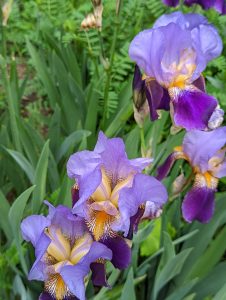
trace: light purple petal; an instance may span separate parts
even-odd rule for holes
[[[55,226],[56,228],[60,228],[63,234],[72,240],[83,235],[86,229],[85,228],[85,224],[83,219],[79,217],[72,214],[72,210],[67,207],[60,205],[58,206],[57,206],[55,210],[55,214],[52,216],[51,225]]]
[[[219,149],[220,150],[226,143],[226,127],[222,127],[215,130],[208,132],[201,131],[195,130],[187,133],[184,138],[183,145],[183,150],[185,154],[189,157],[193,166],[198,166],[203,174],[205,172],[208,170],[208,163],[209,159],[213,157]]]
[[[205,223],[209,222],[213,214],[214,208],[214,195],[215,191],[211,189],[205,188],[201,188],[193,187],[186,195],[182,205],[182,211],[184,219],[188,222],[193,222],[191,221],[197,220],[203,223]]]
[[[131,261],[131,249],[124,238],[120,236],[115,236],[117,237],[108,238],[102,241],[108,248],[112,250],[112,255],[113,253],[112,259],[111,261],[114,266],[119,269],[124,269],[128,267]]]
[[[120,192],[119,196],[119,200],[118,202],[121,219],[121,226],[125,236],[127,235],[130,227],[130,218],[136,214],[140,205],[144,204],[148,201],[151,201],[157,204],[162,205],[167,201],[167,193],[166,189],[163,184],[153,177],[143,174],[138,174],[134,177],[133,186],[130,188],[125,188]]]
[[[179,92],[175,92],[173,100],[174,114],[174,121],[176,126],[182,127],[188,130],[197,129],[202,130],[208,127],[208,122],[214,110],[217,106],[217,100],[213,97],[206,94],[198,90],[192,90],[180,90]]]
[[[46,267],[45,263],[41,260],[43,257],[47,249],[51,242],[50,238],[46,236],[47,235],[43,232],[36,245],[35,252],[36,259],[29,273],[28,278],[30,280],[37,280],[44,281],[46,278]]]
[[[60,273],[64,280],[67,285],[72,293],[81,300],[85,300],[85,291],[84,280],[85,276],[87,276],[90,271],[90,264],[94,262],[98,259],[101,258],[109,260],[111,260],[112,256],[112,253],[110,249],[109,249],[104,245],[98,242],[94,242],[91,247],[90,250],[87,255],[85,255],[82,259],[77,265],[71,266],[67,266],[63,267]]]
[[[153,162],[153,159],[151,158],[138,158],[130,160],[130,165],[135,168],[139,171],[141,172],[144,169],[148,166]]]
[[[220,178],[225,177],[226,175],[226,161],[224,160],[220,165],[215,168],[213,172],[212,172],[215,177]]]
[[[79,188],[79,194],[80,198],[79,199],[76,203],[73,208],[73,213],[80,215],[82,217],[84,217],[85,211],[83,211],[83,205],[95,191],[100,184],[101,182],[102,176],[101,169],[97,168],[92,172],[87,175],[80,178],[79,178],[78,182]]]
[[[187,29],[191,30],[197,27],[201,24],[208,24],[208,20],[203,16],[199,14],[190,13],[188,14],[184,14],[181,12],[177,11],[170,14],[165,14],[159,17],[155,23],[154,22],[153,28],[157,28],[162,26],[166,26],[171,23],[173,23],[177,24],[183,29]]]
[[[97,168],[100,164],[100,156],[97,152],[84,150],[85,151],[78,152],[70,156],[70,157],[67,163],[67,172],[69,177],[72,178],[76,179],[80,176],[83,176],[89,174]]]
[[[49,221],[46,217],[39,215],[33,215],[24,219],[21,224],[21,230],[24,241],[25,240],[32,243],[35,248],[37,243],[37,242],[40,238],[42,233],[43,233],[44,229],[50,225],[50,219]]]
[[[110,175],[112,179],[112,185],[114,186],[119,178],[126,178],[130,173],[134,171],[135,168],[131,166],[130,162],[127,157],[127,155],[125,149],[125,145],[122,139],[120,138],[113,138],[109,139],[102,133],[104,132],[100,132],[99,134],[97,143],[95,148],[94,151],[98,151],[101,157],[102,165],[105,169],[106,173]]]

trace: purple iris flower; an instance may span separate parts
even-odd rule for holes
[[[194,4],[199,4],[204,9],[208,9],[213,8],[219,12],[221,14],[226,14],[226,4],[225,0],[185,0],[184,3],[185,5],[190,6]]]
[[[165,162],[158,170],[158,179],[162,179],[166,176],[177,159],[183,159],[187,161],[192,168],[194,176],[194,183],[190,191],[186,195],[182,205],[182,211],[184,219],[189,222],[196,220],[204,223],[209,221],[211,219],[214,209],[214,195],[216,191],[219,179],[226,176],[226,159],[225,157],[226,147],[224,147],[226,143],[226,127],[221,127],[209,132],[195,130],[187,133],[184,138],[183,145],[175,148],[173,153],[167,158]]]
[[[75,179],[77,185],[73,194],[74,201],[73,212],[86,220],[87,225],[93,235],[95,240],[107,240],[112,243],[111,237],[114,237],[118,232],[122,232],[126,236],[133,231],[143,214],[146,202],[150,202],[157,207],[161,207],[167,201],[167,193],[165,187],[155,178],[141,173],[144,168],[149,165],[152,160],[147,158],[140,158],[129,160],[125,151],[125,146],[121,138],[116,138],[109,139],[100,131],[97,143],[93,151],[83,151],[73,154],[68,161],[67,168],[68,176]]]
[[[132,60],[136,62],[139,67],[135,69],[134,82],[133,86],[136,91],[145,91],[146,97],[149,103],[151,119],[154,120],[158,119],[157,109],[170,110],[175,125],[189,130],[196,129],[202,130],[208,128],[208,121],[213,113],[217,106],[217,100],[213,97],[205,93],[205,83],[201,73],[205,68],[208,62],[220,55],[222,48],[222,42],[215,28],[209,24],[206,18],[197,14],[183,14],[180,12],[176,12],[169,15],[163,15],[157,20],[152,29],[145,30],[139,33],[133,40],[130,45],[129,54]],[[140,72],[139,68],[142,70],[143,74]]]
[[[179,0],[162,0],[163,3],[168,6],[177,7],[175,6],[179,5]]]
[[[112,259],[112,251],[106,246],[98,242],[94,241],[91,235],[88,231],[84,222],[80,217],[73,215],[70,209],[61,205],[55,208],[49,203],[49,213],[47,217],[40,215],[32,215],[23,220],[21,227],[22,234],[24,239],[32,243],[35,249],[36,260],[31,269],[29,275],[29,280],[35,280],[44,281],[44,291],[39,298],[41,300],[67,300],[78,299],[85,300],[85,281],[91,269],[92,271],[92,280],[95,285],[107,285],[105,274],[104,261]]]

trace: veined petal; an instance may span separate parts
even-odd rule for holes
[[[111,260],[112,256],[112,253],[110,249],[109,249],[104,245],[98,242],[94,242],[91,247],[90,250],[77,265],[73,266],[67,266],[63,267],[60,274],[72,293],[81,300],[85,300],[85,292],[84,279],[88,274],[90,270],[90,265],[98,259],[102,258],[103,259]]]
[[[167,193],[165,187],[158,180],[153,177],[143,174],[138,174],[134,177],[133,186],[130,188],[125,188],[121,191],[119,199],[119,208],[121,220],[121,226],[122,226],[121,230],[124,231],[124,235],[127,236],[130,226],[130,218],[136,214],[141,204],[145,204],[147,201],[151,201],[160,205],[163,205],[167,200]]]
[[[211,218],[213,214],[214,208],[214,198],[215,190],[210,189],[206,187],[202,187],[200,188],[196,186],[194,186],[186,195],[182,205],[182,211],[184,219],[188,222],[192,222],[193,220],[197,220],[203,223],[208,223]]]
[[[170,91],[171,98],[173,103],[174,111],[173,116],[174,114],[174,119],[175,125],[185,128],[187,130],[197,129],[202,130],[208,127],[208,122],[214,110],[217,106],[217,100],[213,97],[206,94],[198,90],[189,89],[185,90],[180,90],[175,88]]]
[[[183,145],[183,152],[188,156],[193,167],[198,167],[202,173],[206,172],[209,168],[209,160],[216,155],[216,154],[226,143],[226,127],[220,127],[215,130],[207,132],[195,130],[187,133],[184,138]]]
[[[49,221],[46,217],[38,215],[33,215],[24,219],[21,224],[21,230],[24,241],[25,240],[32,243],[34,247],[35,247],[38,241],[39,240],[44,229],[50,225],[50,219]]]
[[[125,238],[124,238],[120,236],[115,236],[117,237],[108,238],[103,240],[102,243],[104,243],[112,252],[112,259],[111,261],[114,266],[119,269],[124,269],[128,267],[131,261],[131,248]]]

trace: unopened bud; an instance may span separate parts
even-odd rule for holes
[[[93,5],[94,7],[99,6],[100,6],[102,1],[100,0],[92,0]]]
[[[172,191],[173,195],[179,194],[182,190],[184,186],[186,183],[186,179],[183,173],[179,175],[174,181],[172,187]]]
[[[8,21],[8,19],[10,15],[12,9],[12,5],[13,1],[11,0],[7,1],[3,6],[2,9],[3,23],[2,21],[3,26],[6,26]]]
[[[81,27],[84,29],[89,29],[94,28],[101,29],[102,27],[102,20],[103,6],[101,3],[99,6],[95,6],[94,9],[93,13],[88,14],[83,21],[82,20]]]

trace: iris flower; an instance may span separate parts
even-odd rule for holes
[[[125,146],[121,138],[116,138],[109,139],[100,131],[97,143],[93,151],[83,151],[73,154],[68,161],[67,168],[68,176],[76,180],[76,185],[74,193],[74,201],[73,212],[86,220],[86,223],[95,240],[103,240],[109,243],[113,242],[111,238],[115,238],[117,233],[124,233],[124,236],[128,236],[133,230],[142,216],[147,202],[151,202],[157,211],[167,201],[167,193],[165,187],[156,178],[140,173],[144,168],[150,164],[151,159],[145,158],[141,158],[129,160],[125,151]]]
[[[23,220],[21,227],[23,238],[32,243],[35,249],[36,260],[31,269],[29,275],[29,280],[35,280],[44,281],[44,291],[39,298],[41,300],[69,300],[78,299],[85,300],[85,287],[84,282],[91,269],[93,282],[96,285],[107,285],[104,270],[104,261],[112,259],[112,251],[102,244],[93,240],[92,236],[88,231],[82,219],[72,214],[69,208],[62,206],[54,207],[49,204],[49,215],[45,217],[41,215],[32,215]]]
[[[213,8],[219,12],[219,13],[224,14],[226,13],[226,4],[225,0],[185,0],[184,3],[185,5],[190,6],[194,4],[199,4],[204,9],[208,9]],[[173,6],[174,7],[178,5],[179,5],[179,0],[163,0],[163,3],[169,6]]]
[[[220,178],[226,176],[226,161],[225,157],[226,147],[224,147],[226,143],[226,127],[222,127],[209,132],[200,131],[196,130],[188,132],[185,136],[181,147],[176,147],[171,155],[167,158],[165,162],[158,170],[158,174],[157,178],[162,179],[166,176],[177,159],[183,159],[187,161],[192,168],[192,171],[194,175],[194,182],[192,188],[186,195],[182,205],[182,213],[186,221],[190,222],[194,220],[197,220],[204,223],[209,221],[211,219],[214,209],[214,197],[218,184]]]
[[[156,21],[152,29],[145,30],[139,33],[132,41],[129,50],[129,54],[131,58],[139,66],[135,68],[134,84],[134,88],[141,91],[143,89],[149,104],[151,117],[152,121],[158,119],[157,109],[171,110],[172,120],[176,126],[185,128],[187,130],[197,129],[202,130],[208,127],[208,122],[217,107],[217,100],[213,97],[205,93],[205,84],[201,73],[205,69],[208,62],[220,55],[222,48],[222,42],[217,31],[213,26],[209,24],[206,18],[197,14],[183,14],[180,12],[176,12],[169,15],[163,15]]]

